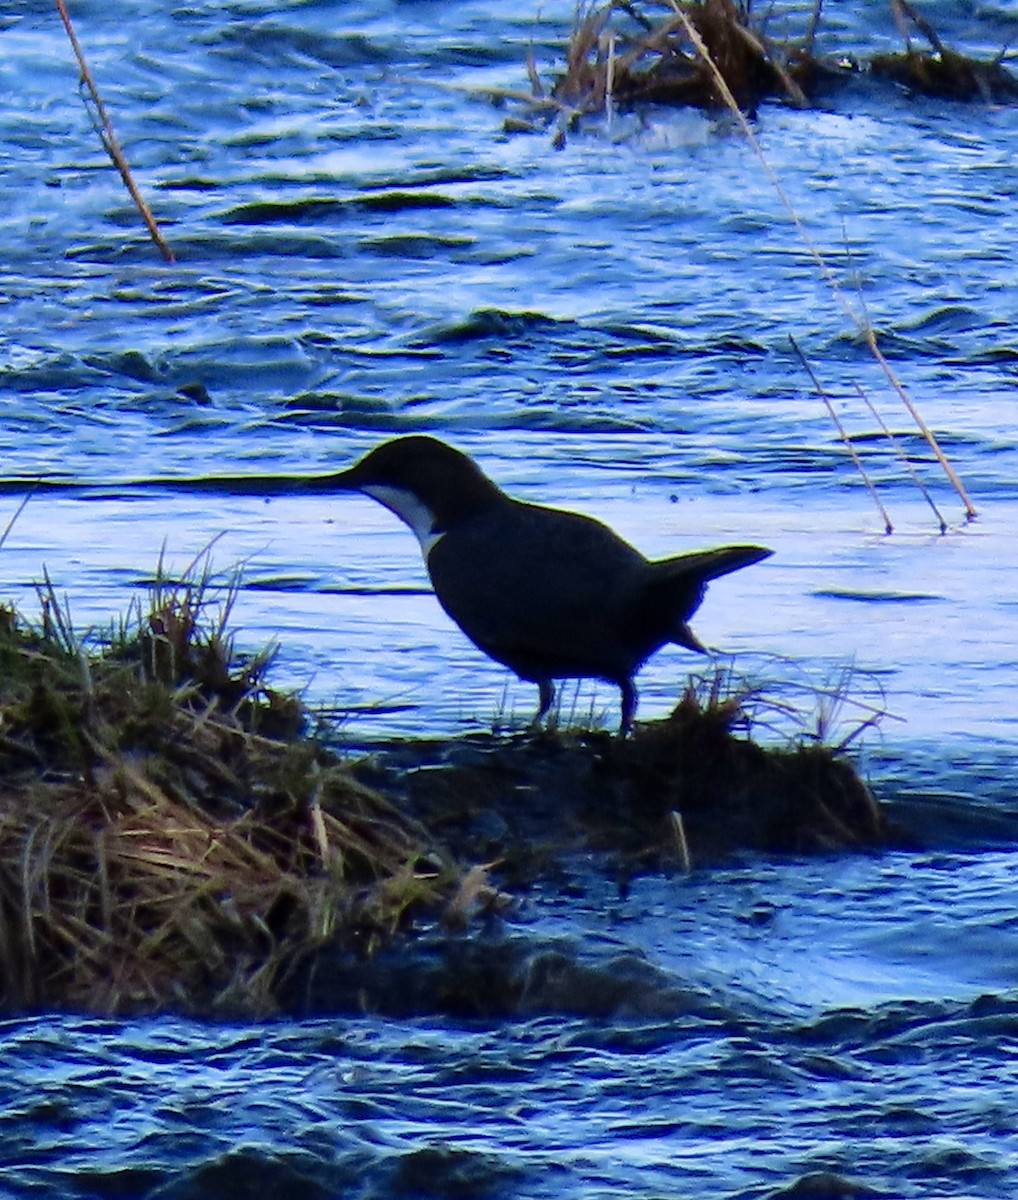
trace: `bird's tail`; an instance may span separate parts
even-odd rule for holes
[[[769,557],[774,552],[761,546],[737,545],[691,553],[655,562],[656,579],[652,589],[658,594],[658,601],[668,604],[674,614],[675,625],[670,640],[691,650],[708,653],[690,628],[687,622],[699,606],[710,581]]]

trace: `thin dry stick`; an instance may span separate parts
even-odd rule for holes
[[[935,53],[943,57],[949,54],[933,27],[907,0],[892,0],[892,12],[906,41],[906,46],[910,51],[906,20],[910,19],[927,39]]]
[[[815,41],[823,4],[823,0],[814,0],[814,4],[804,44],[804,50],[807,57],[812,58],[814,49]]]
[[[804,92],[776,58],[771,58],[770,65],[778,76],[789,99],[797,107],[804,108],[808,107],[808,102]],[[768,57],[766,48],[760,39],[748,28],[737,23],[733,25],[734,32],[761,58]]]
[[[899,440],[892,432],[863,388],[856,383],[855,390],[866,405],[891,445],[913,481],[931,508],[940,525],[941,534],[947,532],[947,524],[934,501],[930,493],[903,448]]]
[[[888,514],[878,494],[876,489],[863,464],[829,397],[798,344],[793,336],[789,334],[789,341],[812,380],[816,391],[821,397],[844,445],[861,476],[883,520],[886,535],[893,533],[893,527]]]
[[[762,151],[750,126],[696,28],[676,0],[668,0],[679,17],[694,47],[707,65],[726,104],[733,113],[821,275],[830,288],[838,304],[857,328],[891,384],[906,406],[961,499],[969,520],[978,514],[959,477],[945,456],[932,432],[922,419],[878,347],[872,327],[856,313],[847,300],[836,278],[809,234]]]
[[[673,837],[683,871],[687,874],[691,874],[691,858],[681,813],[673,809],[669,814],[669,821]]]
[[[29,502],[38,486],[40,481],[36,480],[32,484],[30,489],[23,498],[18,507],[8,522],[0,537],[0,548],[2,548],[15,524]]]
[[[897,441],[883,421],[869,397],[856,382],[855,388],[897,452],[899,458],[905,466],[914,482],[924,496],[939,522],[941,535],[947,532],[947,524],[928,491]],[[900,397],[919,428],[924,430],[924,423],[919,413],[914,408],[907,394],[898,388]],[[864,316],[864,325],[868,336],[872,328],[863,293],[860,287],[858,294],[859,303]],[[843,231],[846,249],[850,262],[852,257],[847,232]],[[871,350],[879,361],[883,358],[874,340]],[[945,465],[950,478],[951,470],[950,465]],[[931,439],[927,437],[928,444]]]
[[[615,53],[616,48],[614,34],[610,32],[607,35],[607,58],[605,96],[605,108],[608,128],[611,128],[614,111],[614,89],[615,67],[616,58]]]
[[[168,262],[172,263],[176,261],[172,251],[160,232],[156,220],[139,190],[116,137],[111,121],[84,56],[64,0],[56,0],[57,7],[69,38],[81,72],[81,78],[87,88],[99,119],[98,131],[103,144],[141,215],[152,239]]]
[[[875,332],[871,327],[866,327],[863,331],[869,348],[926,440],[965,505],[967,518],[972,519],[977,515],[977,511],[970,500],[960,479],[941,448],[935,436],[927,425],[901,383],[887,362],[877,344]]]

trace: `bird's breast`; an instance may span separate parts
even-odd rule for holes
[[[414,491],[393,486],[378,484],[367,484],[361,490],[395,514],[412,530],[419,542],[423,558],[427,562],[431,552],[444,535],[445,531],[438,527],[435,513]]]

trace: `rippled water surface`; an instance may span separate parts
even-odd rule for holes
[[[8,515],[36,487],[2,549],[6,594],[31,611],[44,564],[83,628],[121,614],[154,570],[161,548],[181,568],[213,540],[216,565],[245,567],[237,620],[244,646],[280,639],[277,679],[346,714],[350,741],[477,730],[528,716],[535,697],[467,645],[434,602],[411,534],[367,499],[297,493],[293,479],[334,471],[393,431],[434,431],[473,453],[510,492],[599,514],[651,555],[740,539],[773,546],[773,559],[714,585],[695,626],[741,673],[799,699],[805,726],[829,720],[846,737],[879,704],[892,714],[859,748],[876,787],[927,832],[927,850],[872,859],[746,865],[683,879],[640,878],[628,895],[588,879],[582,899],[538,891],[516,918],[520,937],[563,938],[603,981],[640,961],[674,986],[656,1008],[629,999],[610,1016],[540,1013],[512,1025],[329,1019],[236,1028],[37,1017],[0,1026],[0,1192],[11,1195],[154,1196],[287,1195],[760,1196],[812,1172],[835,1172],[889,1196],[1013,1196],[1018,1188],[1014,814],[1018,497],[1017,113],[920,99],[860,79],[816,112],[764,106],[754,126],[761,150],[841,288],[831,293],[755,154],[729,117],[657,110],[588,124],[555,152],[550,135],[509,136],[479,88],[525,88],[528,46],[547,78],[561,62],[571,7],[412,3],[76,4],[73,17],[127,152],[178,261],[165,265],[147,239],[78,97],[74,60],[52,6],[24,1],[0,13],[0,501]],[[864,312],[980,513],[967,523],[962,505],[841,305]],[[990,56],[1014,35],[1008,8],[936,2],[922,8],[946,38]],[[885,7],[858,0],[827,17],[823,49],[864,55],[901,44]],[[895,527],[889,536],[789,341],[801,345],[862,454]],[[664,714],[696,662],[672,648],[641,675],[642,715]],[[615,721],[613,688],[565,688],[565,710]],[[836,689],[850,672],[852,704],[817,703],[809,689]],[[917,489],[897,450],[918,470],[949,532]],[[858,388],[899,438],[890,446]]]

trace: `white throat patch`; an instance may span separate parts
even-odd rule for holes
[[[444,534],[444,530],[435,531],[435,515],[413,492],[396,487],[376,484],[362,486],[361,491],[379,502],[406,523],[416,536],[420,544],[422,554],[426,562],[430,552]]]

